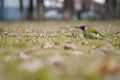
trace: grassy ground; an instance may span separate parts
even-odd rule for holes
[[[120,26],[120,21],[115,20],[117,21],[59,21],[53,22],[55,21],[45,22],[0,22],[0,80],[120,80]],[[74,28],[75,25],[80,25],[82,24],[86,24],[94,27],[102,33],[105,37],[106,38],[101,39],[87,39],[82,36],[82,32],[79,30]]]

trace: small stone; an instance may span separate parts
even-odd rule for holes
[[[77,56],[78,55],[82,55],[84,53],[80,51],[75,50],[77,51],[73,51],[73,54]]]
[[[19,43],[21,41],[17,39],[17,40],[14,41],[17,43]]]
[[[53,46],[50,42],[46,42],[42,47],[46,49],[47,48],[52,48]]]
[[[80,39],[84,39],[84,38],[83,34],[78,35],[80,36]]]
[[[31,31],[27,29],[25,31],[28,33],[32,32]]]
[[[20,58],[25,59],[28,57],[24,52],[21,52],[19,55]]]
[[[88,42],[84,40],[85,41],[82,41],[83,46],[84,45],[88,44]]]
[[[73,45],[71,44],[64,44],[64,49],[68,50],[69,49],[74,49],[77,48]]]
[[[40,34],[40,37],[46,37],[48,35],[46,34]]]

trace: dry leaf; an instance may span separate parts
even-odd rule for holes
[[[60,43],[60,42],[55,41],[54,44],[54,45],[58,45],[59,47]]]
[[[19,30],[17,31],[21,32],[25,32],[25,28],[19,28]]]
[[[90,68],[89,67],[90,73],[95,74],[100,74],[113,73],[120,72],[120,64],[115,60],[109,59],[105,59],[101,61],[98,61],[94,62]]]

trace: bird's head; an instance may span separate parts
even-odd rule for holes
[[[81,30],[85,31],[89,28],[85,25],[80,25],[82,26],[77,27],[79,26],[74,26],[77,28],[81,29]]]

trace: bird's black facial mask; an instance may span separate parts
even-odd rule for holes
[[[80,29],[84,31],[85,31],[85,26],[80,26]]]

